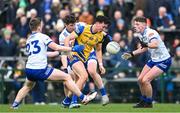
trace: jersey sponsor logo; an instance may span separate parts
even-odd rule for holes
[[[147,36],[150,37],[154,35],[154,33],[151,33]]]
[[[68,35],[65,31],[63,34],[66,38]]]

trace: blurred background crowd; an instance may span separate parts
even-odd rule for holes
[[[59,43],[58,39],[59,35],[65,26],[63,20],[66,15],[73,14],[77,18],[79,22],[84,22],[88,24],[92,24],[95,17],[99,15],[103,15],[107,16],[111,20],[111,24],[107,32],[112,36],[113,40],[119,43],[121,48],[120,52],[115,55],[111,55],[105,51],[105,47],[109,40],[105,40],[103,43],[103,52],[104,64],[107,69],[107,72],[105,78],[108,79],[114,79],[127,78],[131,77],[135,78],[139,74],[138,68],[142,68],[149,58],[149,54],[147,53],[138,56],[128,61],[121,59],[121,54],[126,51],[130,51],[134,50],[140,46],[138,39],[134,35],[131,29],[132,28],[131,24],[133,19],[137,16],[143,16],[147,17],[148,26],[155,29],[159,32],[162,39],[167,47],[173,58],[172,68],[180,68],[180,0],[1,0],[0,3],[0,57],[26,57],[27,55],[25,47],[27,38],[30,33],[30,30],[28,26],[28,23],[31,18],[37,17],[41,17],[43,20],[43,32],[51,37],[54,42]],[[14,89],[19,89],[22,84],[16,80],[24,75],[22,70],[25,65],[25,61],[20,59],[21,60],[1,62],[0,67],[2,69],[8,69],[10,70],[0,74],[4,75],[4,79],[10,78],[14,79],[13,84]],[[174,70],[170,70],[163,79],[166,81],[165,87],[165,91],[167,94],[167,98],[168,102],[179,101],[173,99],[173,93],[175,88],[174,83],[170,81],[176,77],[176,78],[180,77],[180,69],[176,69]],[[39,96],[36,91],[42,90],[41,93],[46,92],[46,90],[49,90],[49,95],[55,95],[51,92],[54,87],[61,87],[51,83],[45,84],[44,82],[40,82],[36,89],[32,94],[37,95],[33,97],[35,101],[40,102],[45,102],[45,96]],[[52,60],[48,63],[57,68],[61,68],[61,63],[59,59],[57,60]],[[157,78],[155,87],[158,91],[158,84],[159,82]],[[15,92],[10,91],[6,94],[10,95]],[[10,69],[21,69],[13,71]],[[6,103],[8,99],[12,96],[8,96],[6,101]],[[53,101],[53,97],[49,100]]]

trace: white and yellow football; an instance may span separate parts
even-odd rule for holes
[[[112,41],[108,43],[106,47],[107,52],[111,54],[117,54],[119,52],[120,48],[119,44],[117,42],[113,41]]]

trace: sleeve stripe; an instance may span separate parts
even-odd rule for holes
[[[149,42],[150,43],[153,39],[157,39],[157,37],[154,37],[150,39]]]
[[[52,42],[54,41],[51,41],[47,43],[47,46]]]

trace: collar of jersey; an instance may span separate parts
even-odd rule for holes
[[[142,33],[141,34],[142,36],[146,33],[148,28],[146,27]]]
[[[31,35],[33,35],[39,32],[32,32]]]
[[[67,27],[66,30],[69,34],[70,33],[72,32],[68,31]]]
[[[96,34],[97,33],[93,33],[92,28],[93,25],[91,25],[90,30],[92,34]]]

